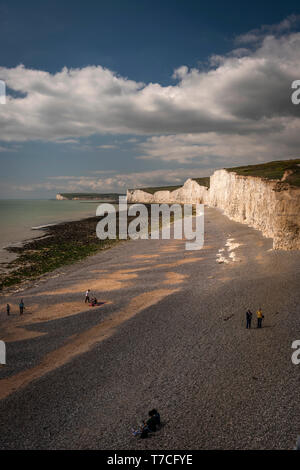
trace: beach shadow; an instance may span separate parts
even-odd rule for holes
[[[157,426],[157,431],[155,432],[159,431],[167,425],[168,421],[161,421],[161,422],[159,426]]]
[[[157,431],[149,431],[148,436],[144,438],[138,437],[138,441],[142,441],[146,440],[150,438],[157,437],[159,436],[161,430],[165,427],[168,422],[169,421],[161,421],[159,426],[158,424],[156,430]],[[136,437],[138,436],[133,436]]]
[[[228,317],[224,317],[223,320],[223,321],[227,321],[233,317],[235,315],[233,314],[229,315]]]
[[[98,307],[103,305],[107,303],[108,302],[98,302],[94,304],[95,305],[89,304],[89,307]]]
[[[262,328],[258,328],[255,326],[254,326],[249,329],[254,330],[262,330],[268,328],[273,328],[276,326],[274,325],[266,325],[264,326],[260,327]]]

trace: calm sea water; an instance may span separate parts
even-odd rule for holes
[[[33,230],[31,228],[65,221],[78,220],[82,218],[96,215],[96,209],[101,201],[68,201],[46,200],[0,200],[0,262],[7,261],[13,258],[3,248],[10,245],[14,245],[28,239],[34,238],[43,234],[40,230]]]

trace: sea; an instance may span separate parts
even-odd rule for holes
[[[58,200],[54,199],[44,200],[31,199],[13,200],[5,200],[1,199],[0,204],[0,263],[6,263],[16,257],[5,250],[5,247],[19,245],[26,240],[42,236],[44,232],[40,229],[44,226],[67,221],[79,220],[83,218],[91,217],[95,216],[97,207],[102,201],[88,201]]]

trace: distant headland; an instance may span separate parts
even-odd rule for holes
[[[118,201],[119,196],[123,195],[122,194],[114,193],[59,193],[56,195],[56,199],[59,200],[103,200],[112,202]]]

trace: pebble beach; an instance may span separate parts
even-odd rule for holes
[[[300,382],[300,367],[291,363],[292,342],[300,338],[299,292],[300,270],[300,252],[272,250],[272,240],[264,238],[259,232],[244,225],[231,221],[218,210],[205,208],[205,243],[202,250],[185,251],[185,240],[138,240],[121,242],[72,265],[62,267],[25,286],[1,294],[0,338],[6,342],[8,364],[0,366],[0,449],[287,449],[292,449],[300,432],[298,393]],[[162,429],[143,441],[130,434],[152,407],[159,410],[163,424]],[[255,314],[251,330],[246,330],[245,312],[249,308],[255,313],[260,306],[264,312],[263,329],[256,329]],[[100,305],[91,307],[84,303],[84,292],[89,288],[96,295]],[[18,315],[18,302],[22,296],[26,308],[23,316]],[[4,307],[8,301],[13,308],[8,318]]]

